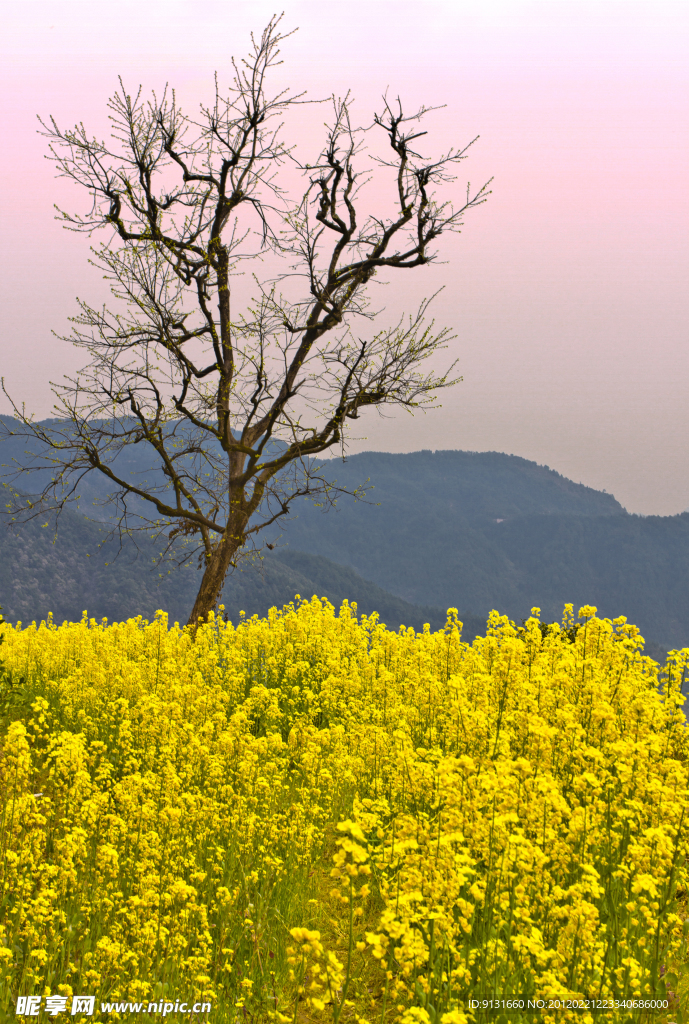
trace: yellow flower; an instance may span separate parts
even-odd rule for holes
[[[671,965],[684,950],[683,920],[672,904],[676,890],[689,887],[686,826],[689,819],[689,748],[680,689],[689,651],[672,652],[663,676],[645,655],[638,631],[625,620],[598,619],[592,605],[581,608],[582,628],[574,631],[574,609],[566,608],[562,628],[541,629],[536,608],[523,630],[493,612],[484,637],[463,644],[456,610],[442,631],[389,631],[377,621],[315,599],[234,625],[215,619],[192,635],[165,620],[3,627],[3,686],[22,682],[22,721],[6,722],[0,740],[0,796],[3,804],[5,885],[15,899],[12,917],[0,918],[0,963],[11,963],[14,949],[26,948],[25,981],[35,991],[113,993],[138,1001],[164,1002],[170,992],[208,1003],[229,1019],[239,1005],[260,1016],[267,991],[273,1020],[293,1020],[300,996],[317,1015],[333,1011],[364,1020],[371,1000],[351,979],[362,975],[406,1024],[426,1021],[419,998],[435,1008],[442,1024],[462,1024],[471,991],[499,991],[502,978],[560,999],[564,992],[644,993],[653,982],[657,939]],[[327,893],[329,871],[338,887]],[[614,931],[608,904],[615,899]]]

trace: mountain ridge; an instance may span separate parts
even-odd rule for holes
[[[448,606],[479,623],[495,608],[518,622],[537,604],[548,621],[560,620],[564,603],[596,605],[604,617],[624,615],[664,649],[689,645],[689,594],[684,584],[689,574],[689,516],[642,517],[629,514],[613,496],[578,483],[520,456],[451,450],[425,451],[404,454],[368,452],[324,463],[329,478],[351,491],[369,481],[365,501],[342,495],[327,514],[304,499],[294,504],[294,517],[262,535],[277,547],[261,563],[262,571],[235,572],[226,589],[225,603],[234,610],[264,614],[271,604],[283,605],[299,593],[309,597],[318,592],[333,601],[362,598],[367,613],[377,600],[387,621],[442,624]],[[0,569],[0,601],[23,617],[30,607],[43,608],[48,595],[68,610],[88,592],[99,607],[116,608],[119,615],[166,604],[185,622],[199,578],[196,569],[172,576],[152,576],[153,547],[147,547],[136,563],[131,548],[117,570],[105,568],[106,550],[97,569],[86,571],[85,543],[94,550],[108,524],[98,507],[88,521],[76,511],[64,546],[46,547],[45,531],[15,538],[16,553],[0,541],[5,576]],[[140,450],[128,454],[136,471],[147,473]],[[106,484],[96,479],[90,492],[94,500],[102,500]],[[0,463],[7,463],[11,450],[0,443]],[[10,563],[18,575],[16,581],[7,577]]]

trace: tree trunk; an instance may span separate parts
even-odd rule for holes
[[[209,612],[215,607],[220,595],[231,561],[243,542],[243,538],[238,531],[232,530],[228,527],[215,549],[206,567],[198,593],[190,616],[187,625],[196,626],[207,620]]]

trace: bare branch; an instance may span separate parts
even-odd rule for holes
[[[120,538],[146,532],[161,540],[163,556],[179,563],[200,556],[205,573],[190,621],[198,622],[217,602],[225,576],[260,531],[284,517],[297,497],[310,496],[328,505],[334,494],[318,457],[347,441],[349,424],[370,408],[432,408],[438,391],[458,383],[452,366],[438,375],[424,368],[454,337],[428,320],[429,299],[415,313],[377,331],[369,326],[380,312],[371,308],[367,285],[382,271],[408,270],[434,262],[439,236],[461,229],[464,215],[486,201],[491,182],[452,201],[456,171],[473,142],[428,160],[417,151],[428,107],[406,116],[401,101],[387,100],[366,128],[353,124],[351,95],[332,101],[332,119],[316,161],[302,165],[284,138],[284,121],[303,94],[267,91],[270,74],[280,61],[280,19],[273,18],[244,61],[234,62],[231,82],[223,92],[216,75],[213,103],[188,118],[168,87],[147,101],[121,86],[110,101],[111,138],[104,142],[89,136],[83,124],[62,131],[52,118],[40,123],[58,174],[69,178],[91,197],[86,214],[57,212],[67,228],[90,234],[105,227],[109,238],[92,251],[92,261],[109,280],[114,306],[97,309],[82,300],[66,339],[86,352],[89,361],[76,377],[54,385],[56,421],[40,425],[14,404],[16,431],[34,443],[34,456],[17,473],[50,472],[50,480],[33,499],[14,489],[9,512],[18,522],[51,509],[56,515],[81,492],[92,473],[105,481],[105,508]],[[241,310],[231,298],[234,279],[247,261],[281,260],[283,268],[273,282],[254,276],[255,298]],[[389,213],[367,212],[368,185],[377,173],[393,180]],[[293,201],[280,171],[287,162],[305,176],[304,193]],[[128,455],[134,445],[147,450],[150,468],[142,478],[132,471]],[[367,150],[381,140],[385,151]]]

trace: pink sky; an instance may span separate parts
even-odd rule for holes
[[[284,45],[284,80],[316,97],[352,89],[363,122],[387,86],[409,104],[447,104],[431,121],[436,150],[482,136],[461,170],[475,185],[495,176],[490,202],[469,216],[461,236],[441,241],[442,265],[424,269],[385,290],[386,306],[394,313],[412,309],[424,295],[445,285],[434,314],[460,336],[453,348],[465,381],[442,397],[443,408],[422,416],[363,420],[364,439],[351,448],[403,451],[434,447],[506,451],[547,464],[571,478],[613,493],[631,512],[673,514],[689,507],[688,201],[687,196],[689,7],[683,2],[530,2],[311,2],[287,3],[284,24],[300,31]],[[187,110],[209,96],[214,69],[223,77],[232,54],[243,55],[250,30],[260,31],[275,8],[266,2],[78,2],[28,0],[3,7],[1,92],[5,158],[0,166],[3,337],[0,369],[12,393],[40,416],[50,412],[49,382],[79,366],[79,355],[49,332],[66,333],[77,295],[94,300],[103,295],[102,284],[87,264],[88,239],[63,231],[53,220],[53,201],[76,210],[83,201],[77,190],[54,180],[34,116],[53,114],[63,127],[79,120],[99,135],[106,131],[105,104],[121,73],[129,89],[175,85]],[[294,129],[303,151],[317,145],[320,116],[306,107]]]

